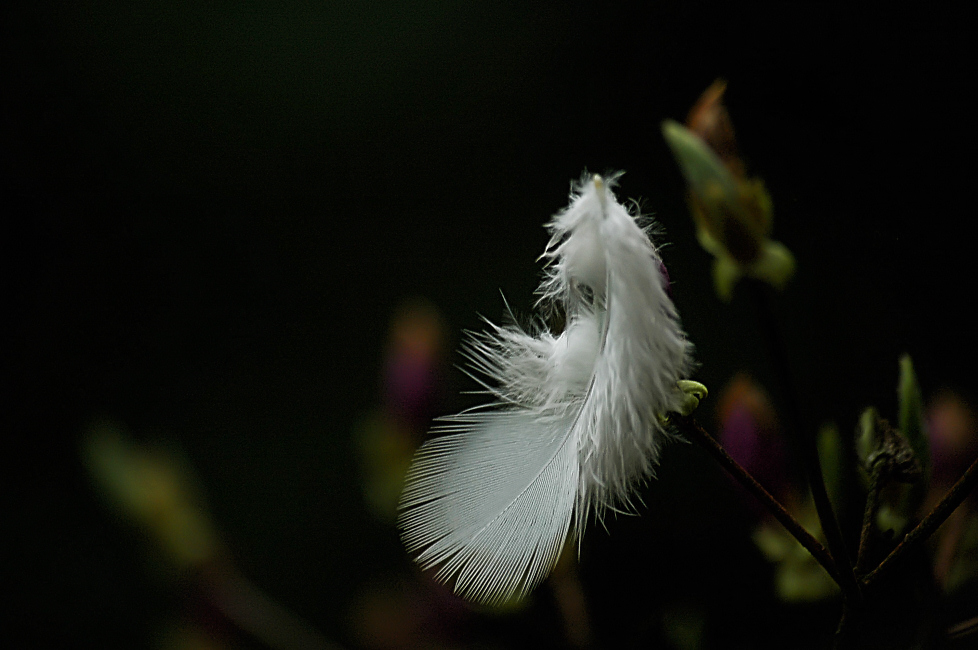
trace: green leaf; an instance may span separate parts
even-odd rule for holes
[[[891,497],[891,502],[885,502],[880,504],[876,517],[876,523],[878,530],[890,539],[894,539],[903,533],[909,523],[908,513],[905,504],[907,500],[906,494],[910,491],[910,487],[903,485],[897,485],[892,488],[897,496]]]
[[[930,447],[924,415],[923,399],[914,370],[912,361],[910,356],[905,354],[900,359],[900,376],[898,388],[899,412],[899,430],[909,443],[923,471],[922,483],[925,488],[929,484],[931,469]]]
[[[663,135],[693,192],[707,203],[708,211],[707,218],[716,219],[714,208],[719,205],[737,206],[740,197],[737,187],[737,181],[714,151],[698,136],[682,125],[672,120],[665,120],[662,125]]]
[[[837,510],[844,502],[844,492],[843,479],[845,471],[843,447],[838,429],[834,423],[827,423],[821,427],[817,439],[818,450],[822,468],[823,477],[830,500]]]
[[[906,354],[900,358],[900,377],[898,387],[899,432],[908,443],[920,467],[921,475],[916,481],[902,490],[902,498],[899,503],[900,509],[907,517],[912,517],[925,500],[930,481],[931,463],[928,434],[924,417],[923,400],[910,356]]]
[[[876,424],[879,419],[878,413],[874,407],[867,407],[860,416],[855,433],[855,450],[861,467],[870,473],[874,455],[877,450],[878,442],[876,430]]]

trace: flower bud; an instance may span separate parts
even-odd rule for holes
[[[928,427],[930,434],[930,452],[933,464],[933,474],[936,484],[949,485],[958,479],[978,454],[978,423],[974,412],[960,396],[951,392],[944,392],[934,398],[927,412]]]
[[[689,203],[701,245],[716,257],[714,276],[717,292],[725,301],[731,297],[734,284],[741,276],[746,275],[766,282],[780,290],[794,272],[794,261],[790,251],[781,244],[769,239],[772,226],[772,204],[762,180],[745,176],[745,167],[738,153],[732,124],[722,101],[726,83],[719,81],[710,86],[690,112],[686,127],[670,120],[663,122],[663,134],[675,157],[689,186]]]
[[[718,406],[718,413],[720,422],[719,439],[725,450],[770,492],[781,500],[785,499],[790,491],[787,468],[787,453],[779,431],[777,416],[766,393],[745,374],[737,374],[722,391]],[[752,496],[745,501],[759,513],[763,511]]]

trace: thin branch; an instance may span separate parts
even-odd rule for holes
[[[959,479],[940,502],[933,509],[891,552],[877,568],[865,576],[862,581],[864,586],[868,587],[875,582],[893,566],[909,553],[925,541],[933,533],[937,530],[957,507],[961,504],[978,482],[978,457]]]
[[[966,637],[978,632],[978,616],[976,616],[952,626],[947,630],[948,639],[955,641]]]
[[[672,415],[671,420],[685,436],[696,442],[715,458],[724,469],[755,496],[801,545],[807,550],[835,581],[839,583],[839,575],[832,557],[821,543],[813,536],[745,469],[724,450],[722,446],[703,429],[692,417]]]
[[[770,303],[769,287],[756,282],[750,282],[760,322],[770,346],[776,373],[783,388],[789,420],[798,437],[799,443],[798,448],[808,476],[808,480],[816,510],[832,557],[839,572],[839,584],[847,601],[856,604],[862,601],[860,586],[856,578],[843,535],[826,490],[815,437],[803,428],[801,412],[797,395],[787,361],[786,349],[777,326],[773,309]]]

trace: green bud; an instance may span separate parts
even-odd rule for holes
[[[684,416],[690,415],[697,407],[702,399],[706,398],[708,394],[707,388],[702,384],[698,382],[690,380],[680,380],[676,383],[682,392],[684,397],[680,412]]]

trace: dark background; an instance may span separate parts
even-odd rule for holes
[[[377,404],[381,361],[390,317],[402,300],[421,296],[441,309],[452,336],[503,314],[500,289],[519,314],[531,312],[547,218],[566,204],[569,183],[584,171],[626,170],[619,196],[639,198],[664,227],[674,297],[702,365],[697,378],[716,390],[737,370],[748,368],[770,386],[770,367],[744,294],[724,306],[711,291],[709,256],[698,247],[685,208],[682,181],[659,133],[661,119],[679,118],[718,75],[729,80],[727,100],[749,168],[766,180],[775,202],[775,237],[794,251],[799,270],[778,308],[811,426],[833,418],[847,432],[866,403],[894,413],[898,354],[911,352],[926,394],[947,386],[974,397],[974,164],[973,44],[961,17],[929,7],[874,12],[814,2],[774,8],[698,2],[565,3],[333,3],[256,1],[226,2],[81,2],[4,8],[2,129],[7,315],[5,426],[12,464],[8,530],[18,615],[38,644],[90,641],[101,647],[144,645],[168,600],[147,574],[139,540],[102,507],[78,461],[79,435],[94,418],[113,417],[139,434],[176,440],[199,472],[213,514],[245,574],[335,639],[348,640],[351,603],[361,586],[404,567],[396,535],[364,515],[351,435],[359,418]],[[609,641],[636,642],[668,593],[710,602],[709,611],[743,638],[764,639],[767,575],[731,568],[712,540],[726,502],[713,498],[722,480],[695,449],[669,449],[644,517],[593,528],[583,561],[599,631]]]

